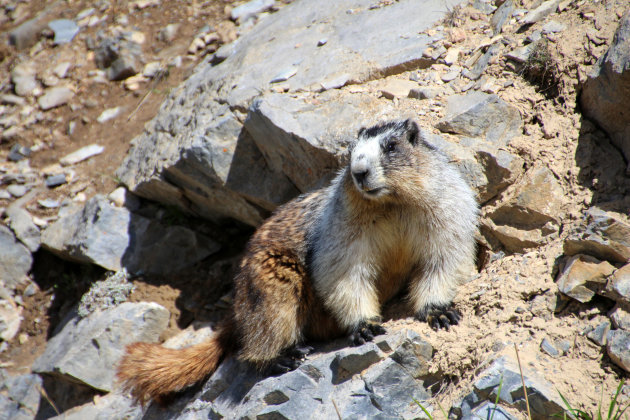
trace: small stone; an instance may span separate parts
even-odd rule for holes
[[[25,99],[19,96],[11,94],[1,94],[0,97],[0,103],[18,106],[22,106],[26,105],[26,103]]]
[[[529,12],[520,22],[521,24],[526,25],[538,22],[556,10],[561,0],[549,0],[544,2],[539,6],[535,9]]]
[[[176,38],[178,30],[180,25],[176,24],[172,23],[174,24],[169,24],[165,26],[162,30],[159,31],[158,35],[158,39],[163,42],[171,42]]]
[[[293,67],[284,70],[280,72],[275,76],[271,79],[270,83],[276,83],[283,82],[294,76],[297,72],[297,68]]]
[[[444,58],[444,62],[449,66],[457,63],[458,62],[461,51],[459,48],[453,47],[448,50],[448,51]]]
[[[13,205],[6,208],[6,214],[9,216],[10,220],[9,226],[13,231],[18,239],[32,252],[36,252],[39,248],[41,240],[39,229],[33,222],[31,215],[25,210],[20,207]]]
[[[11,72],[11,80],[13,84],[16,95],[21,96],[25,96],[37,93],[40,88],[38,83],[35,78],[35,70],[33,64],[30,62],[26,62],[15,67]]]
[[[29,157],[31,153],[31,149],[30,148],[16,143],[11,149],[7,157],[9,161],[17,162],[21,160]]]
[[[144,66],[142,73],[143,76],[150,78],[154,77],[161,69],[161,65],[159,61],[156,61],[148,63]]]
[[[38,200],[38,204],[42,207],[45,208],[53,209],[51,208],[57,208],[60,206],[60,202],[56,200],[50,199],[40,199],[42,200]]]
[[[62,79],[66,77],[69,69],[71,68],[71,63],[69,62],[62,62],[54,67],[52,71],[58,78]]]
[[[25,289],[23,295],[24,293],[24,296],[30,297],[34,295],[38,292],[39,288],[38,287],[34,282],[30,282],[28,286]]]
[[[441,76],[441,80],[446,83],[447,83],[453,80],[459,76],[461,72],[458,68],[457,70],[453,70],[446,73]]]
[[[47,89],[45,93],[38,98],[38,104],[42,110],[46,110],[54,108],[62,105],[66,103],[74,97],[74,92],[70,89],[66,87],[52,87],[54,88]]]
[[[613,274],[608,280],[605,291],[605,296],[609,297],[619,302],[623,302],[630,305],[630,264],[627,264],[614,272]]]
[[[601,346],[606,345],[607,339],[607,335],[611,328],[611,323],[607,320],[598,325],[597,327],[588,333],[587,332],[587,337],[597,344]]]
[[[232,9],[230,15],[232,20],[237,20],[244,21],[251,17],[263,12],[271,8],[275,5],[275,0],[253,0],[236,7]]]
[[[324,46],[327,42],[327,39],[325,38],[321,39],[320,39],[317,44],[318,47]]]
[[[547,338],[544,338],[541,343],[541,350],[553,357],[559,357],[560,353]]]
[[[79,149],[72,153],[67,155],[60,159],[60,163],[65,166],[72,165],[87,159],[91,157],[99,154],[104,151],[104,147],[96,144],[92,144]]]
[[[612,322],[612,325],[616,328],[625,330],[630,332],[630,312],[628,312],[627,308],[618,304],[613,309],[609,315]]]
[[[45,181],[45,185],[49,188],[53,188],[64,184],[67,182],[65,174],[57,174],[59,175],[54,175],[47,177]]]
[[[8,300],[0,299],[0,340],[5,341],[9,341],[13,339],[19,330],[22,319],[21,310],[12,300]]]
[[[385,82],[380,88],[380,92],[384,97],[388,99],[401,98],[408,97],[410,93],[411,89],[417,88],[418,84],[415,82],[408,80],[394,79],[390,79]]]
[[[54,44],[57,45],[66,43],[71,42],[75,35],[79,32],[80,28],[74,21],[66,19],[57,19],[59,20],[54,20],[48,23],[48,27],[54,32]]]
[[[542,32],[546,34],[551,33],[555,33],[560,32],[566,29],[565,25],[557,21],[553,20],[552,20],[548,22],[542,27]]]
[[[438,87],[434,87],[426,87],[414,88],[409,91],[409,97],[417,99],[431,99],[444,93],[444,89]]]
[[[97,118],[97,122],[101,123],[101,124],[114,118],[118,116],[122,110],[122,107],[113,107],[115,108],[110,108],[103,111]]]
[[[11,184],[13,185],[9,185],[6,189],[12,196],[18,198],[24,196],[29,190],[29,188],[23,185]]]
[[[194,38],[190,45],[189,46],[187,52],[190,54],[194,54],[198,51],[203,49],[206,45],[203,39],[198,37],[199,38]]]

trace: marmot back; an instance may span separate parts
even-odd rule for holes
[[[455,167],[435,148],[420,137],[417,125],[411,120],[390,122],[359,131],[349,165],[340,172],[329,187],[301,196],[281,207],[252,235],[235,281],[235,300],[231,313],[210,341],[182,350],[169,350],[155,344],[139,343],[129,346],[119,366],[118,378],[137,400],[143,402],[183,388],[212,373],[224,355],[236,352],[239,358],[276,373],[294,370],[311,348],[302,344],[309,339],[330,339],[348,333],[353,344],[361,344],[386,331],[379,323],[381,305],[401,290],[406,290],[412,312],[419,319],[428,321],[433,328],[448,328],[460,320],[460,313],[451,305],[458,285],[474,265],[478,207],[473,193]]]

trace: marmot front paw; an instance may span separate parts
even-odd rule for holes
[[[350,339],[351,343],[355,346],[361,345],[373,340],[375,336],[381,335],[386,333],[385,328],[380,324],[380,320],[368,320],[364,321],[361,321],[350,335]]]
[[[314,351],[313,347],[304,345],[302,346],[297,345],[286,350],[282,356],[277,357],[269,367],[271,375],[280,375],[297,369],[301,363],[305,360],[306,356],[310,354]]]
[[[447,306],[433,306],[418,312],[415,317],[421,321],[426,321],[434,330],[438,330],[444,327],[447,331],[452,325],[457,325],[461,319],[462,315],[452,304]]]

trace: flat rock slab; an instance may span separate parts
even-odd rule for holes
[[[200,419],[228,417],[270,419],[292,418],[309,419],[338,418],[338,414],[343,418],[416,418],[424,414],[412,399],[424,401],[431,396],[423,384],[424,376],[415,379],[408,369],[412,364],[401,365],[393,356],[417,351],[421,355],[431,346],[416,333],[408,330],[402,330],[395,333],[376,337],[374,341],[357,347],[338,348],[341,344],[332,343],[333,350],[323,350],[308,357],[298,369],[280,376],[264,377],[251,368],[231,358],[226,360],[195,395],[182,396],[165,410],[152,405],[144,414],[144,419]],[[397,359],[409,362],[406,357]]]
[[[583,87],[580,97],[580,104],[584,114],[595,121],[606,131],[615,145],[622,150],[626,160],[630,159],[630,94],[630,33],[630,10],[621,19],[618,27],[609,49],[598,61]]]
[[[423,0],[403,0],[374,9],[372,0],[346,0],[331,2],[317,2],[297,0],[264,19],[236,42],[218,52],[225,60],[215,66],[210,59],[200,64],[190,78],[172,92],[153,121],[147,125],[146,132],[135,139],[127,157],[117,172],[117,176],[136,194],[164,203],[175,205],[193,214],[216,220],[231,218],[255,226],[261,223],[265,216],[260,207],[267,210],[283,195],[298,194],[300,189],[291,191],[291,182],[285,174],[267,166],[256,146],[248,143],[247,134],[242,131],[242,114],[248,110],[253,100],[271,88],[270,82],[283,71],[290,69],[292,76],[282,83],[292,92],[298,90],[320,91],[323,87],[334,88],[430,64],[421,54],[431,40],[422,31],[430,27],[461,1]],[[276,197],[250,195],[252,190],[269,188],[265,183],[274,185],[274,178],[280,181]],[[248,169],[256,176],[248,174],[249,184],[240,181]],[[237,185],[227,185],[233,178]]]
[[[615,271],[615,267],[605,261],[600,261],[593,257],[586,255],[579,254],[569,258],[562,273],[558,277],[557,282],[559,290],[563,293],[583,303],[590,301],[594,295],[603,289],[607,282],[607,278]]]
[[[607,335],[607,352],[612,361],[627,372],[630,372],[630,332],[622,330],[610,330]]]
[[[155,342],[167,327],[170,315],[169,311],[157,303],[124,303],[114,308],[103,311],[96,311],[84,319],[73,314],[48,342],[45,351],[34,363],[32,368],[34,372],[57,376],[63,376],[71,380],[78,381],[96,389],[107,392],[111,390],[114,382],[115,366],[123,354],[126,345],[139,341],[146,342]]]
[[[448,98],[445,117],[436,125],[441,131],[473,137],[481,137],[493,144],[500,146],[506,145],[512,137],[520,134],[522,122],[519,111],[512,106],[507,104],[496,95],[475,91],[460,95],[454,95]]]
[[[105,197],[97,196],[87,202],[82,209],[59,219],[42,232],[42,247],[64,258],[85,263],[93,263],[110,270],[118,271],[125,267],[130,273],[142,273],[164,274],[180,270],[216,252],[220,247],[215,241],[181,226],[165,226],[157,222],[135,214],[126,209],[112,206]]]

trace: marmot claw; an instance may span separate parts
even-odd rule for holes
[[[426,321],[435,331],[443,328],[447,330],[452,326],[458,324],[462,317],[460,312],[452,305],[444,307],[434,307],[421,311],[416,314],[416,318],[422,321]]]
[[[385,328],[377,321],[371,320],[373,321],[364,321],[360,322],[353,332],[350,335],[350,340],[352,344],[356,346],[364,344],[369,341],[373,340],[375,336],[381,335],[386,333]]]

